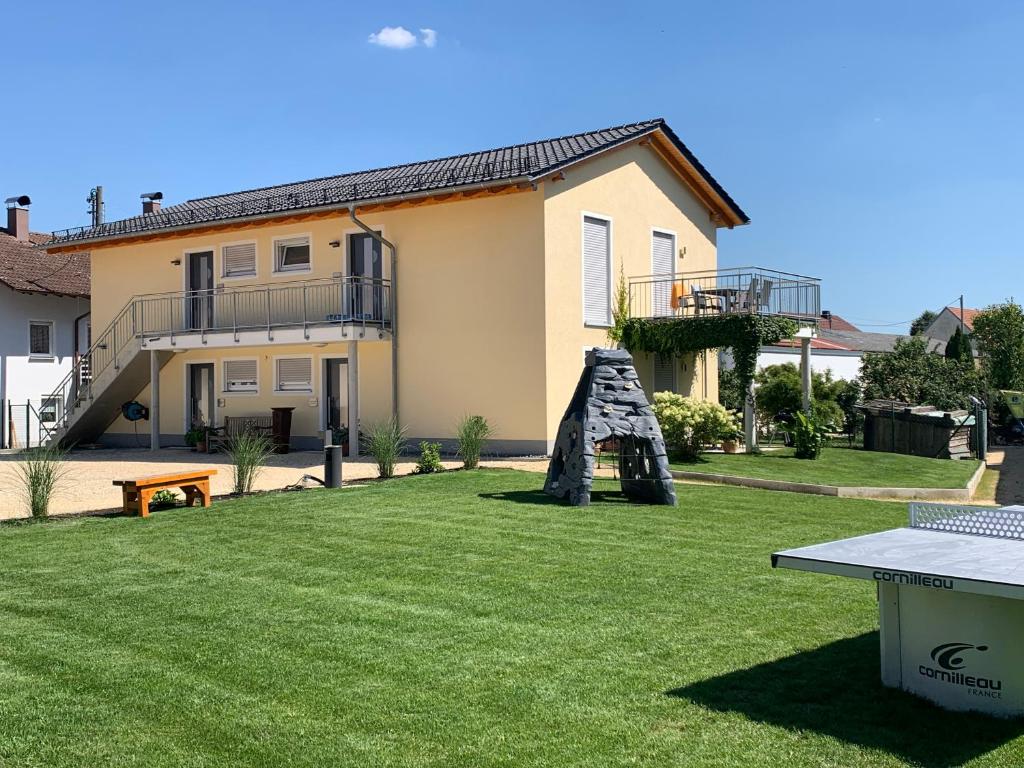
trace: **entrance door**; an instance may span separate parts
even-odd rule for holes
[[[214,363],[203,363],[201,364],[188,364],[188,397],[189,428],[200,425],[213,426],[215,417],[214,410],[215,401],[214,382]]]
[[[365,278],[353,281],[352,296],[352,314],[355,319],[380,321],[384,314],[382,281],[383,275],[383,265],[380,243],[366,233],[349,234],[348,247],[348,273],[352,278]]]
[[[325,385],[324,389],[325,429],[337,430],[348,426],[347,360],[343,358],[329,358],[324,360],[324,371]]]
[[[213,252],[209,251],[188,253],[188,328],[194,330],[207,329],[213,327]]]

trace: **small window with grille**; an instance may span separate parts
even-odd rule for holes
[[[54,356],[53,343],[53,333],[54,327],[52,321],[29,321],[29,353],[30,357],[42,358],[50,358]]]

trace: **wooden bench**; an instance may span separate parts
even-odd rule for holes
[[[272,416],[244,416],[240,417],[232,416],[225,417],[223,426],[209,429],[207,437],[207,452],[209,453],[230,443],[232,439],[247,433],[262,434],[269,435],[272,430]]]
[[[154,494],[161,490],[180,488],[186,495],[186,506],[192,506],[195,500],[200,500],[203,507],[210,507],[210,477],[217,473],[214,468],[187,472],[152,476],[130,480],[114,480],[113,485],[122,487],[124,513],[134,512],[143,517],[149,516],[149,504]]]

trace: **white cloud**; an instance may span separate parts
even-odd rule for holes
[[[435,47],[437,40],[437,31],[429,28],[420,28],[420,32],[422,36],[422,42],[425,47],[430,48]]]
[[[372,44],[394,49],[405,49],[413,47],[417,45],[417,38],[413,33],[401,26],[396,27],[383,27],[380,31],[370,34],[367,41]]]

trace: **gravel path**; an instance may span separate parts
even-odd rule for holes
[[[55,515],[121,508],[121,489],[112,485],[115,479],[134,478],[210,467],[218,470],[212,479],[212,493],[216,495],[229,493],[232,487],[231,466],[223,454],[197,454],[185,449],[168,448],[153,454],[147,449],[115,450],[81,450],[72,452],[68,457],[66,478],[52,502],[50,513]],[[323,454],[319,452],[295,452],[273,457],[255,483],[257,491],[279,489],[296,483],[306,474],[323,478]],[[26,516],[25,505],[17,470],[21,457],[15,453],[0,455],[0,520]],[[500,467],[545,473],[548,459],[531,457],[493,460],[482,462],[483,466]],[[361,458],[350,460],[346,457],[343,468],[344,480],[376,478],[376,468],[371,459]],[[396,474],[410,474],[415,466],[414,460],[397,464]],[[445,467],[454,468],[461,465],[460,461],[444,461]]]

